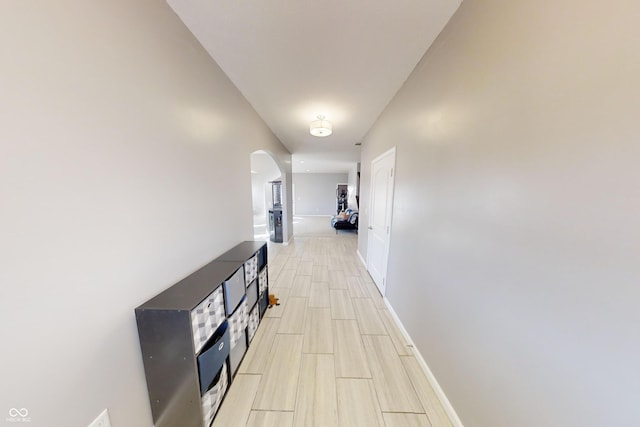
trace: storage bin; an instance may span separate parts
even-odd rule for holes
[[[232,378],[235,374],[237,369],[245,354],[247,350],[247,345],[246,334],[245,329],[243,329],[241,338],[238,339],[234,347],[230,350],[229,357],[229,361],[231,372]]]
[[[248,285],[254,280],[256,279],[258,272],[258,259],[257,255],[255,255],[249,259],[244,263],[245,275],[245,283]]]
[[[201,395],[211,388],[212,383],[215,377],[224,363],[230,351],[230,333],[227,321],[223,322],[203,348],[201,353],[197,357],[197,362],[200,385],[200,389]]]
[[[268,306],[268,294],[269,293],[265,292],[260,295],[259,300],[260,317],[262,317],[264,314]]]
[[[248,314],[247,301],[245,297],[236,310],[229,318],[228,320],[230,331],[230,348],[233,349],[238,341],[242,338],[245,338],[245,332],[248,322]]]
[[[227,315],[229,315],[234,312],[238,304],[245,295],[245,286],[243,269],[241,266],[232,277],[223,282],[225,307]]]
[[[267,262],[267,246],[263,246],[258,252],[257,254],[258,258],[258,269],[261,270],[266,266]]]
[[[225,320],[225,312],[222,286],[218,286],[213,292],[202,301],[199,305],[192,309],[190,315],[193,341],[194,345],[194,353],[197,354],[224,320]]]
[[[258,299],[258,282],[259,281],[255,280],[247,287],[247,306],[250,311],[254,306]]]
[[[251,342],[258,328],[260,320],[260,314],[258,305],[256,305],[250,312],[248,321],[248,325],[247,329],[249,342]]]
[[[198,370],[198,378],[200,382],[200,394],[202,395],[211,388],[212,382],[227,358],[231,347],[229,344],[229,333],[228,322],[224,321],[216,331],[208,342],[202,348],[202,352],[197,356]]]
[[[202,412],[204,424],[205,427],[209,427],[211,424],[226,392],[228,388],[229,381],[228,380],[227,365],[226,361],[221,368],[211,388],[202,395],[201,402]]]
[[[261,294],[267,290],[268,284],[268,277],[267,266],[260,271],[258,282],[259,282],[259,294]]]

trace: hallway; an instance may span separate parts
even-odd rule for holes
[[[269,270],[270,292],[280,298],[280,305],[268,310],[214,422],[214,427],[249,426],[332,426],[393,427],[422,426],[447,427],[451,424],[415,358],[356,253],[358,235],[349,231],[335,234],[324,217],[296,217],[295,237],[289,245],[269,244]]]

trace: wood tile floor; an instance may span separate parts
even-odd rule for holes
[[[213,424],[214,427],[274,426],[281,427],[304,426],[341,427],[410,426],[452,427],[450,422],[414,356],[357,255],[357,234],[344,231],[337,235],[329,228],[327,219],[322,218],[322,223],[315,219],[298,228],[308,232],[296,234],[289,246],[269,244],[269,270],[270,292],[280,298],[280,306],[268,309]]]

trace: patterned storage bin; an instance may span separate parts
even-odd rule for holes
[[[259,294],[261,294],[267,289],[268,283],[268,277],[267,266],[260,271],[259,278]]]
[[[244,265],[245,275],[245,285],[248,286],[252,281],[256,279],[258,271],[258,258],[256,254],[254,256],[247,260]]]
[[[194,353],[198,353],[202,347],[225,319],[225,313],[223,291],[220,285],[196,307],[191,312],[191,319],[194,348]]]
[[[201,402],[204,426],[209,427],[213,419],[228,388],[228,382],[227,365],[225,362],[221,369],[218,382],[209,390],[202,395]]]
[[[245,337],[245,331],[247,327],[248,321],[248,309],[246,296],[236,310],[229,318],[230,338],[230,346],[232,350],[236,344],[240,339]]]
[[[248,324],[248,331],[249,341],[253,341],[252,340],[258,328],[260,321],[260,316],[259,307],[260,306],[256,305],[249,315]]]

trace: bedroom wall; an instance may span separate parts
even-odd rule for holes
[[[133,309],[239,242],[252,238],[250,152],[262,149],[274,154],[281,165],[290,165],[290,155],[163,0],[92,2],[77,1],[49,2],[22,0],[0,2],[0,214],[0,340],[2,346],[0,412],[5,419],[11,408],[27,408],[32,426],[55,427],[86,426],[107,406],[114,426],[148,427],[152,425]]]
[[[387,283],[388,298],[466,427],[635,426],[640,418],[639,328],[640,272],[640,153],[638,112],[640,108],[639,3],[630,1],[531,1],[466,0],[362,142],[362,228],[366,225],[371,159],[397,145],[396,184]],[[366,257],[366,233],[359,233],[359,251]]]
[[[293,176],[293,184],[295,188],[295,215],[335,215],[337,206],[336,193],[337,184],[346,184],[348,179],[348,174],[344,173],[295,173]]]

